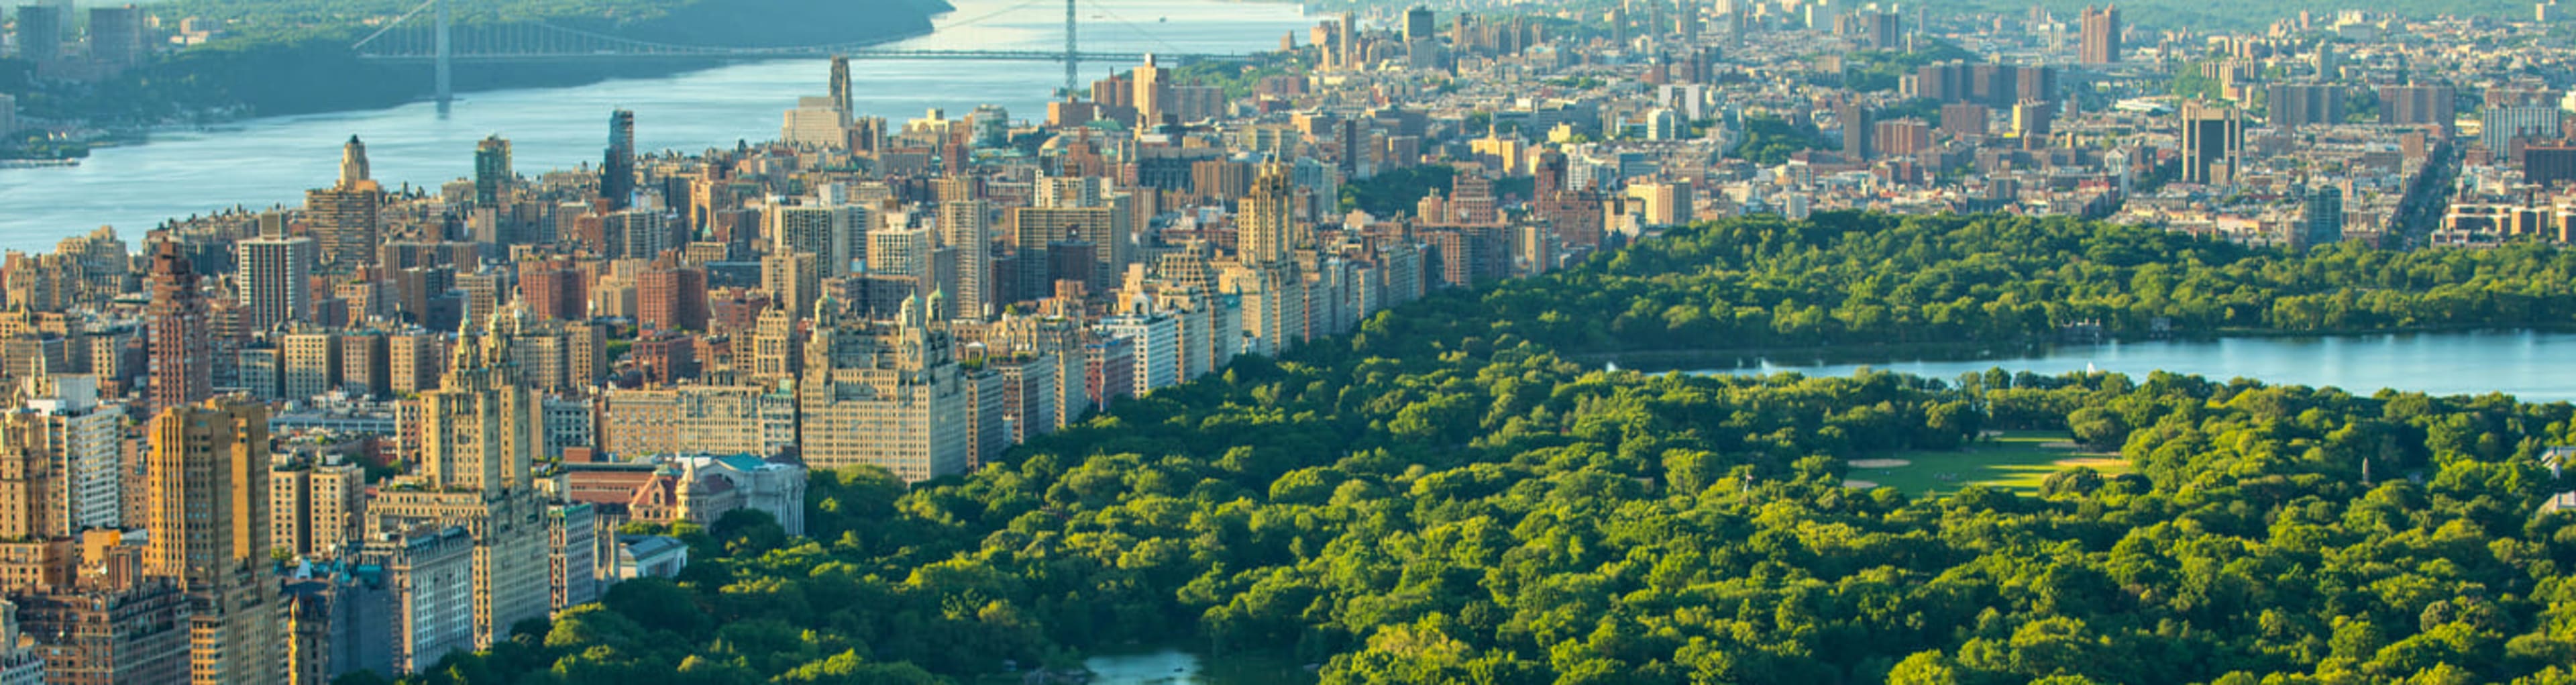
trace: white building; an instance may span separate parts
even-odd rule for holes
[[[100,404],[97,378],[83,374],[33,377],[23,381],[26,399],[23,411],[32,415],[25,421],[5,424],[12,430],[22,427],[45,431],[40,443],[11,437],[9,444],[50,444],[61,450],[55,467],[60,475],[55,516],[64,527],[48,534],[69,537],[86,528],[123,528],[121,511],[122,478],[118,468],[121,461],[120,425],[125,414],[123,404]]]
[[[781,141],[795,147],[843,150],[847,145],[847,130],[851,124],[849,113],[838,107],[831,97],[800,97],[797,107],[786,111],[780,137]]]
[[[1132,314],[1106,318],[1101,325],[1102,332],[1110,337],[1132,339],[1135,357],[1134,383],[1136,396],[1142,397],[1154,390],[1184,382],[1179,319],[1169,314],[1158,313]]]
[[[646,577],[674,577],[688,564],[686,543],[667,536],[627,536],[619,536],[614,580],[625,580]]]

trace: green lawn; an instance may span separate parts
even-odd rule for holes
[[[1884,457],[1912,462],[1902,467],[1873,467],[1854,464],[1847,469],[1846,478],[1896,488],[1909,495],[1950,492],[1971,484],[2008,489],[2024,494],[2036,494],[2045,476],[2072,466],[2057,464],[2063,460],[2084,460],[2084,464],[2108,476],[2129,472],[2129,465],[2114,455],[2080,454],[2065,433],[2038,431],[2008,431],[1990,435],[1958,451],[1902,451]]]

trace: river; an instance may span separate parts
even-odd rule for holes
[[[2576,400],[2576,332],[2490,331],[2323,337],[2258,337],[2184,341],[2156,341],[2056,347],[2025,355],[1971,360],[1890,360],[1868,363],[1782,356],[1748,359],[1735,368],[1698,370],[1694,373],[1764,374],[1786,372],[1845,377],[1864,367],[1947,379],[1992,368],[2054,375],[2090,369],[2123,373],[2138,379],[2155,370],[2206,376],[2222,380],[2242,376],[2270,383],[2338,387],[2364,396],[2384,387],[2445,395],[2502,392],[2526,401]]]
[[[638,148],[692,151],[776,138],[782,115],[799,97],[824,95],[829,68],[823,60],[776,60],[742,63],[663,77],[613,80],[583,86],[464,93],[444,115],[427,101],[389,109],[243,120],[207,130],[157,132],[148,144],[99,149],[75,168],[0,169],[0,249],[43,252],[65,237],[110,224],[134,246],[144,231],[163,221],[233,207],[300,203],[303,189],[328,186],[336,176],[340,146],[353,134],[367,142],[374,177],[391,187],[404,183],[433,186],[469,175],[475,142],[492,133],[512,139],[516,168],[522,175],[597,163],[605,145],[608,113],[617,107],[636,111]],[[1080,7],[1083,48],[1091,51],[1246,52],[1274,49],[1282,36],[1311,24],[1296,4],[1218,2],[1210,0],[1084,0]],[[985,102],[1004,106],[1016,119],[1043,119],[1045,104],[1063,80],[1059,63],[862,59],[852,64],[854,100],[860,111],[899,123],[940,106],[954,119]],[[934,33],[895,44],[915,48],[1061,50],[1063,4],[1029,0],[954,0],[955,11],[934,19]],[[1087,81],[1133,65],[1086,63],[1082,75]]]

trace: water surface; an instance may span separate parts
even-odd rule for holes
[[[527,175],[597,162],[606,143],[606,121],[612,108],[637,112],[637,145],[644,150],[697,150],[776,138],[783,114],[799,97],[824,95],[829,68],[824,60],[776,60],[743,63],[657,78],[619,79],[582,86],[463,93],[446,114],[426,102],[387,109],[246,120],[208,130],[158,132],[147,145],[98,149],[77,168],[0,169],[0,249],[48,251],[59,239],[111,224],[134,246],[144,231],[168,219],[239,206],[258,208],[301,201],[303,189],[328,186],[337,174],[340,146],[353,134],[367,141],[374,176],[391,188],[405,183],[433,186],[471,174],[474,144],[492,133],[512,139],[516,170]],[[1079,0],[1084,50],[1238,53],[1275,49],[1281,36],[1309,25],[1298,5],[1200,0]],[[984,103],[1003,105],[1015,119],[1038,119],[1064,77],[1059,63],[861,59],[852,66],[855,104],[862,113],[901,122],[939,106],[953,119]],[[937,31],[893,46],[925,48],[1045,50],[1062,48],[1062,3],[1020,0],[953,0],[956,10],[934,19]],[[1085,63],[1086,82],[1134,65]]]

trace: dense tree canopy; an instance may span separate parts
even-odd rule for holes
[[[2361,331],[2406,328],[2562,326],[2576,324],[2576,251],[2544,243],[2517,244],[2494,250],[2385,251],[2345,244],[2301,253],[2247,247],[2160,230],[2051,218],[1869,215],[1834,213],[1805,222],[1752,218],[1683,230],[1557,277],[1506,282],[1483,300],[1497,328],[1566,351],[1822,346],[1870,342],[2016,342],[2049,335],[2068,323],[2097,322],[2113,333],[2140,337],[2154,331],[2160,318],[2176,333]]]
[[[1182,641],[1221,650],[1282,650],[1321,664],[1324,683],[1601,683],[2576,682],[2576,591],[2558,567],[2576,562],[2576,525],[2533,512],[2557,486],[2535,453],[2576,433],[2576,406],[2386,392],[2370,395],[2173,376],[1978,374],[1939,380],[1877,373],[1848,378],[1704,377],[1601,371],[1559,356],[1602,343],[1561,332],[1588,298],[1720,301],[1757,286],[1799,295],[1940,273],[1959,297],[2044,305],[2112,299],[2164,263],[2166,303],[2199,273],[2256,321],[2272,310],[2245,289],[2380,279],[2406,299],[2564,261],[2545,249],[2411,255],[2257,253],[2150,232],[2042,220],[1837,218],[1814,225],[1756,221],[1705,227],[1599,259],[1571,272],[1475,292],[1453,291],[1371,318],[1355,336],[1309,344],[1281,361],[1245,357],[1219,376],[1165,390],[1022,448],[980,473],[912,489],[867,468],[815,474],[807,538],[788,538],[757,514],[674,531],[693,546],[693,565],[675,581],[635,581],[485,654],[454,657],[416,683],[905,683],[960,679],[1015,663],[1065,663],[1082,650],[1135,641]],[[2127,458],[2135,475],[2059,472],[2034,496],[1972,486],[1940,499],[1842,487],[1843,459],[1906,449],[1951,449],[1991,429],[2062,430]]]

